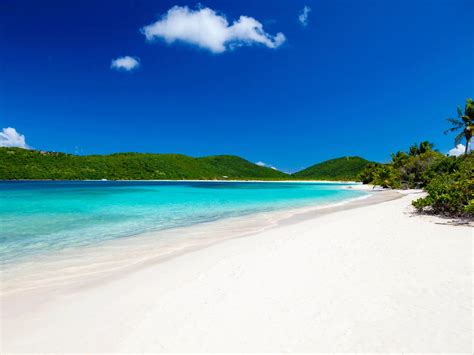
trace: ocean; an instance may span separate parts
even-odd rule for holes
[[[0,259],[3,271],[23,263],[33,270],[38,266],[34,263],[53,257],[75,253],[81,250],[92,250],[122,239],[124,245],[130,241],[151,240],[165,238],[166,232],[215,221],[224,221],[229,218],[251,216],[257,213],[336,203],[367,194],[362,191],[342,188],[347,184],[329,183],[245,182],[193,182],[189,181],[175,182],[141,181],[44,181],[30,182],[19,181],[15,182],[0,182]],[[188,233],[182,232],[168,238],[167,243],[184,240]]]

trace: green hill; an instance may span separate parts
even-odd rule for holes
[[[80,156],[56,152],[48,152],[15,148],[0,148],[0,180],[21,179],[93,180],[107,179],[112,180],[133,180],[198,179],[281,180],[299,179],[316,180],[355,180],[360,172],[371,162],[359,157],[345,157],[326,161],[315,165],[291,175],[266,167],[259,166],[237,156],[225,155],[202,157],[196,158],[178,154],[119,153],[108,155],[96,155]]]
[[[326,180],[355,181],[362,170],[371,162],[365,159],[358,157],[341,157],[316,164],[294,174],[292,176],[297,179],[320,180]]]
[[[287,174],[268,168],[259,166],[239,157],[226,155],[197,158],[176,154],[160,154],[120,153],[108,155],[96,155],[82,156],[53,152],[46,152],[16,148],[0,148],[0,179],[55,179],[62,180],[135,179],[240,179],[279,180],[291,178]]]
[[[259,166],[237,156],[223,155],[217,156],[210,156],[196,159],[207,166],[210,166],[215,173],[219,176],[227,176],[241,179],[250,177],[254,179],[289,179],[292,177],[285,173],[266,167]]]

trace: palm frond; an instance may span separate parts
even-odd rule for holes
[[[454,118],[447,118],[447,121],[453,125],[458,126],[462,126],[465,124],[462,121]]]
[[[459,133],[457,136],[456,136],[454,141],[455,145],[455,146],[459,145],[464,138],[465,137],[464,132]]]
[[[457,106],[457,111],[458,117],[462,117],[463,116],[463,112],[461,107],[459,106]]]
[[[444,131],[444,133],[445,135],[451,132],[454,132],[462,128],[463,127],[454,127],[449,129],[448,129]]]

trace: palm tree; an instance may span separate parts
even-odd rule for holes
[[[474,132],[474,103],[472,99],[468,98],[465,106],[464,115],[462,109],[458,106],[457,110],[458,114],[458,119],[452,118],[448,118],[447,121],[451,123],[453,127],[444,132],[446,135],[447,133],[457,131],[461,129],[462,130],[455,138],[455,146],[459,145],[464,137],[465,141],[466,139],[465,154],[467,154],[470,142]]]
[[[428,141],[422,141],[419,146],[419,150],[420,154],[422,154],[428,152],[433,151],[434,145],[435,144]]]
[[[434,144],[428,141],[424,141],[419,144],[415,143],[409,147],[409,155],[412,156],[418,156],[424,153],[426,153],[433,150],[434,146]],[[396,152],[398,153],[394,156],[400,156],[402,152]]]

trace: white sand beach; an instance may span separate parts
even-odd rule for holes
[[[5,295],[1,299],[1,352],[67,352],[82,353],[105,352],[419,352],[472,353],[473,328],[472,324],[473,228],[467,225],[460,225],[443,218],[414,215],[410,202],[419,197],[419,193],[409,193],[400,198],[372,205],[359,204],[352,209],[341,209],[316,216],[296,217],[275,227],[241,238],[234,238],[154,263],[149,263],[119,276],[85,285]]]

